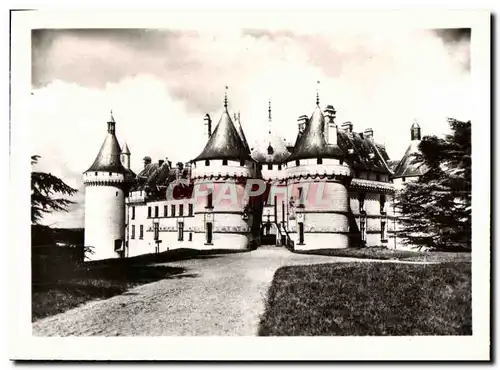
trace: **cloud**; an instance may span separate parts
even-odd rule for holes
[[[244,129],[250,143],[257,141],[267,130],[267,99],[272,98],[273,129],[291,141],[296,137],[296,118],[303,114],[309,115],[313,111],[318,79],[322,105],[333,104],[337,111],[337,122],[352,121],[357,132],[372,126],[377,140],[386,143],[391,158],[399,158],[406,148],[409,138],[409,128],[414,118],[418,119],[424,133],[442,134],[448,130],[445,118],[451,116],[461,119],[470,119],[470,32],[449,30],[426,30],[407,32],[376,32],[368,34],[300,34],[295,32],[244,29],[239,33],[216,33],[189,31],[142,30],[39,30],[33,32],[33,91],[31,113],[31,137],[34,153],[42,155],[48,168],[54,169],[65,165],[69,172],[61,175],[75,182],[92,162],[104,138],[109,109],[113,109],[120,143],[127,141],[132,153],[132,168],[137,171],[142,165],[142,158],[147,154],[155,160],[168,156],[173,162],[191,160],[201,151],[206,140],[203,118],[208,111],[216,123],[220,116],[225,85],[229,86],[230,110],[241,112]]]

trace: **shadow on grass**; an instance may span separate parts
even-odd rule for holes
[[[133,295],[138,293],[126,291],[133,287],[165,279],[174,279],[197,278],[197,274],[187,273],[185,268],[177,266],[166,266],[158,264],[194,259],[201,259],[218,258],[219,254],[241,253],[246,251],[224,250],[175,249],[157,254],[151,254],[119,259],[112,259],[79,263],[68,261],[63,258],[57,259],[32,259],[32,321],[66,311],[88,301],[98,299],[106,299],[120,294]]]
[[[138,293],[127,291],[133,287],[165,279],[179,279],[196,277],[196,274],[183,274],[186,270],[181,267],[118,264],[91,266],[84,266],[62,267],[52,266],[49,273],[42,275],[38,274],[32,284],[32,321],[57,314],[78,306],[88,301],[98,299],[107,299],[120,294],[134,295]]]
[[[429,265],[389,264],[373,262],[355,262],[305,266],[282,267],[276,271],[272,284],[269,290],[265,311],[260,320],[259,336],[317,336],[456,335],[472,335],[472,317],[471,264],[464,262]]]
[[[302,251],[296,251],[294,253],[303,254],[319,255],[341,257],[347,257],[365,259],[390,260],[421,262],[471,262],[471,253],[466,251],[428,251],[426,252],[414,250],[400,250],[377,247],[367,247],[363,248],[353,248],[331,249],[321,249]]]

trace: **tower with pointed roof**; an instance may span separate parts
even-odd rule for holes
[[[288,225],[290,233],[295,236],[295,249],[302,250],[317,248],[345,248],[349,246],[349,222],[348,218],[349,206],[348,187],[353,175],[351,169],[346,160],[346,154],[337,143],[337,138],[332,138],[332,134],[337,135],[334,119],[334,109],[330,105],[324,110],[329,122],[325,122],[325,116],[320,107],[319,93],[317,93],[315,109],[298,137],[292,154],[287,159],[287,183],[292,217]]]
[[[235,249],[247,249],[252,242],[254,220],[253,215],[254,206],[244,194],[248,178],[255,178],[255,163],[251,157],[244,133],[238,115],[234,123],[228,111],[227,86],[226,89],[223,111],[219,121],[201,153],[192,162],[191,175],[194,185],[194,213],[196,221],[194,240],[198,241],[208,249],[216,248]]]
[[[268,196],[263,198],[261,234],[263,238],[262,242],[268,244],[281,244],[286,236],[282,227],[283,222],[285,222],[288,209],[288,203],[286,195],[286,160],[291,154],[287,147],[285,139],[276,134],[273,129],[271,104],[271,100],[268,101],[268,132],[263,138],[255,143],[251,150],[252,157],[257,163],[257,175],[266,182]]]
[[[107,131],[105,139],[92,165],[84,172],[83,177],[85,188],[85,245],[90,248],[90,252],[85,256],[89,260],[97,260],[120,257],[124,249],[125,239],[125,199],[128,187],[134,177],[131,170],[123,166],[121,155],[128,151],[127,146],[123,152],[115,135],[116,123],[111,112],[110,118],[107,123]]]

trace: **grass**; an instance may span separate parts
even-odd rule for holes
[[[184,270],[183,268],[157,265],[160,263],[177,261],[196,258],[217,258],[212,254],[229,253],[233,251],[222,250],[202,251],[191,249],[178,249],[157,254],[143,255],[125,259],[114,259],[76,264],[62,258],[54,258],[54,256],[38,256],[32,259],[32,321],[57,314],[78,306],[88,301],[98,299],[106,299],[123,293],[133,287],[164,279],[178,277]]]
[[[358,336],[383,335],[472,335],[471,284],[471,263],[444,263],[427,265],[359,262],[308,266],[283,267],[276,272],[269,292],[265,311],[260,321],[259,336]]]
[[[295,253],[345,257],[349,257],[366,259],[391,260],[422,262],[471,262],[471,252],[454,252],[432,251],[425,252],[409,250],[397,250],[378,247],[367,247],[365,248],[324,249],[301,251],[295,251]]]

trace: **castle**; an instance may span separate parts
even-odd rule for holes
[[[107,135],[94,162],[83,175],[85,187],[85,244],[94,251],[86,257],[92,260],[126,257],[160,252],[177,248],[245,250],[255,248],[263,244],[284,245],[294,250],[345,248],[353,246],[383,246],[394,248],[402,246],[397,236],[397,213],[392,201],[395,190],[424,173],[425,168],[412,165],[411,158],[421,139],[420,127],[416,122],[410,127],[411,141],[402,160],[390,160],[384,146],[375,142],[373,129],[367,129],[360,133],[354,131],[352,123],[346,122],[340,125],[335,124],[336,111],[330,104],[321,110],[318,94],[312,116],[299,116],[296,143],[289,143],[271,131],[271,106],[269,102],[269,130],[265,138],[253,146],[248,145],[239,116],[229,114],[226,94],[222,115],[213,131],[210,115],[204,116],[208,127],[207,143],[198,156],[185,164],[179,162],[174,166],[167,158],[153,162],[150,157],[144,157],[144,168],[136,175],[130,168],[130,150],[126,144],[121,148],[116,136],[114,119],[112,115],[107,125]]]

